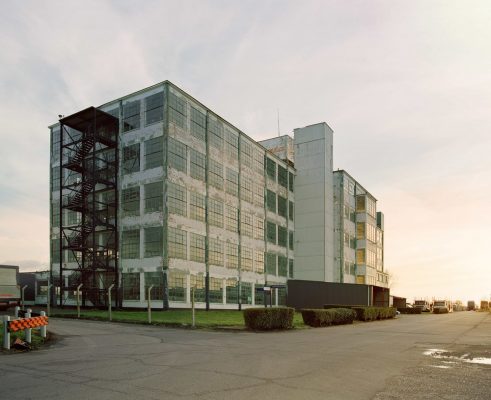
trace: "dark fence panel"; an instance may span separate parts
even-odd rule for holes
[[[341,283],[295,280],[288,280],[288,290],[287,305],[296,309],[309,308],[323,308],[324,304],[335,305],[357,305],[364,306],[373,305],[373,295],[377,295],[377,303],[381,304],[386,302],[387,307],[389,303],[389,289],[377,290],[383,288],[378,288],[367,285]],[[377,288],[373,294],[373,288]]]

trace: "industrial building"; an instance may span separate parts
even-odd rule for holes
[[[56,288],[52,293],[59,305],[73,304],[75,288],[81,284],[83,305],[102,306],[107,305],[107,292],[111,287],[115,304],[124,307],[145,307],[150,286],[152,308],[190,308],[192,292],[199,308],[239,308],[267,303],[286,304],[286,282],[293,279],[324,282],[353,283],[388,287],[383,265],[383,215],[376,212],[376,199],[344,171],[333,171],[333,131],[325,122],[294,130],[294,139],[287,135],[257,142],[170,82],[166,81],[96,107],[91,107],[62,118],[51,126],[51,223],[50,227],[51,243],[50,280]]]
[[[336,275],[335,282],[365,284],[384,288],[388,288],[388,275],[384,269],[384,216],[382,212],[377,211],[377,200],[352,177],[344,169],[333,172],[334,180],[334,261]]]
[[[155,307],[190,307],[192,287],[196,301],[201,307],[225,308],[262,304],[264,300],[263,286],[277,286],[271,293],[273,304],[284,304],[286,279],[293,276],[294,186],[295,169],[174,85],[167,81],[96,107],[91,107],[61,119],[51,127],[51,278],[57,288],[59,305],[72,303],[74,289],[82,283],[83,304],[101,306],[105,304],[107,291],[113,284],[113,299],[122,307],[144,307],[148,289],[152,285],[151,298]]]

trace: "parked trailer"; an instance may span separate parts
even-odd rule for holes
[[[0,309],[5,310],[11,306],[18,305],[21,297],[20,290],[18,284],[19,266],[4,265],[0,265]]]
[[[467,304],[467,310],[470,311],[474,311],[476,309],[475,302],[476,301],[468,301]]]
[[[484,310],[488,310],[489,308],[489,302],[485,300],[481,300],[480,305],[480,309],[484,311]]]

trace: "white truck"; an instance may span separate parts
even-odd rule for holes
[[[5,310],[11,306],[18,305],[21,297],[20,293],[20,289],[18,285],[19,266],[4,265],[0,265],[0,310]]]
[[[453,312],[453,308],[451,302],[447,300],[435,300],[433,303],[433,313],[437,314],[438,313],[446,313]]]

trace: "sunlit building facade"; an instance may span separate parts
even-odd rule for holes
[[[384,269],[384,215],[376,209],[377,199],[344,170],[339,170],[333,172],[334,198],[334,262],[336,274],[335,281],[337,282],[365,284],[382,287],[388,287],[388,275]]]
[[[294,166],[273,154],[215,113],[171,83],[167,81],[62,119],[51,127],[50,197],[51,203],[51,275],[60,304],[72,304],[75,287],[81,284],[85,304],[104,305],[106,293],[113,284],[113,298],[123,307],[145,307],[149,290],[153,307],[190,307],[192,292],[198,307],[231,308],[264,304],[263,286],[278,286],[272,292],[272,304],[285,304],[285,290],[281,288],[294,274]]]

